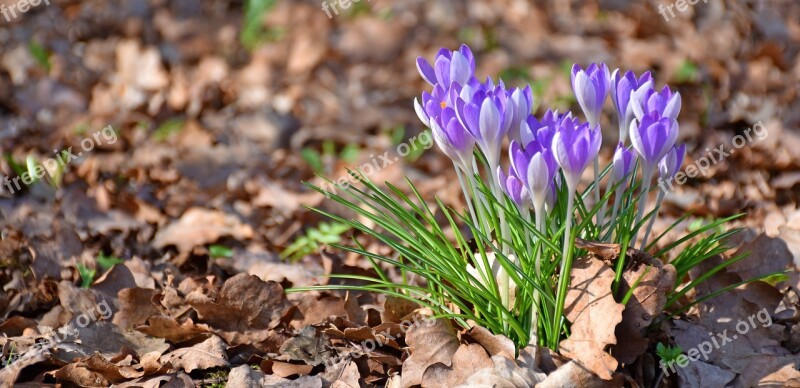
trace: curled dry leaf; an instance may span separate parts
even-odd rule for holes
[[[475,326],[469,330],[468,334],[476,341],[485,348],[488,353],[492,356],[501,356],[513,361],[516,352],[513,341],[502,335],[497,335],[493,334],[487,329],[479,326]]]
[[[577,258],[570,276],[570,287],[567,293],[565,303],[565,315],[572,324],[570,337],[559,344],[561,353],[577,362],[590,371],[605,380],[610,380],[618,365],[618,361],[606,352],[606,346],[616,344],[615,328],[622,320],[623,306],[615,301],[611,290],[614,274],[613,270],[601,261],[590,257]]]
[[[482,346],[478,344],[469,344],[467,345],[461,345],[453,355],[451,365],[447,366],[441,363],[436,363],[427,368],[424,373],[422,382],[422,386],[427,387],[452,387],[461,384],[466,383],[469,378],[482,370],[493,367],[493,363]]]
[[[448,320],[439,319],[430,321],[425,324],[414,326],[407,333],[406,340],[412,354],[403,364],[402,386],[407,387],[422,384],[424,375],[430,366],[439,363],[447,367],[452,366],[453,356],[459,348],[459,341],[451,324]]]

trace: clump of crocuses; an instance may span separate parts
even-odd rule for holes
[[[441,49],[431,63],[421,57],[416,62],[420,74],[431,86],[414,105],[423,123],[431,129],[438,146],[453,162],[467,203],[472,228],[496,242],[495,253],[511,258],[515,265],[535,278],[541,275],[543,265],[559,268],[558,282],[551,284],[542,278],[543,289],[533,290],[530,331],[532,344],[538,340],[537,328],[546,327],[560,332],[566,288],[572,264],[575,237],[598,240],[615,241],[613,227],[621,216],[620,206],[624,196],[638,181],[634,241],[644,213],[653,175],[671,176],[680,168],[685,148],[676,144],[681,97],[665,85],[659,92],[649,71],[637,76],[632,71],[610,70],[606,64],[573,65],[571,76],[573,91],[584,118],[569,112],[546,111],[538,117],[531,110],[535,104],[530,85],[509,88],[500,80],[478,78],[473,53],[465,44],[456,51]],[[614,154],[604,176],[597,163],[602,143],[602,115],[609,96],[617,117],[607,123],[617,127],[618,137],[609,142],[609,155]],[[487,268],[488,261],[477,260],[475,266],[484,278],[497,275],[498,293],[506,308],[514,309],[506,292],[510,287],[507,273]],[[541,293],[550,289],[556,309],[548,315],[552,322],[541,322]],[[560,256],[544,249],[539,239],[550,239],[562,234]],[[536,229],[514,230],[519,225],[508,221],[517,216]],[[581,181],[591,182],[593,196],[582,195]],[[589,217],[593,226],[574,231],[575,222],[583,222]],[[578,198],[584,211],[574,215]],[[586,168],[594,164],[592,177],[585,176]],[[650,227],[640,243],[645,248]],[[605,191],[599,187],[604,178],[606,182]],[[658,195],[657,209],[663,197]]]

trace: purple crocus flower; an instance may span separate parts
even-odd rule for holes
[[[541,144],[546,148],[552,149],[552,140],[556,130],[556,125],[560,118],[568,116],[571,117],[571,113],[568,112],[562,116],[557,111],[547,110],[540,121],[534,115],[529,115],[526,121],[521,124],[521,129],[520,134],[521,140],[521,144],[527,144],[535,140]]]
[[[501,81],[495,86],[491,79],[487,78],[486,82],[482,84],[473,79],[465,85],[459,98],[456,102],[456,112],[459,119],[475,140],[477,144],[488,160],[490,166],[494,171],[499,163],[500,151],[504,137],[509,130],[513,117],[510,100],[510,94]]]
[[[612,168],[610,178],[609,187],[610,187],[624,180],[631,171],[635,157],[634,153],[630,150],[621,142],[619,142],[612,161]],[[620,188],[624,188],[624,185],[621,185]]]
[[[528,85],[523,89],[514,89],[510,96],[511,109],[513,113],[508,135],[509,139],[518,141],[518,142],[522,141],[520,133],[521,131],[521,125],[531,116],[531,112],[533,101],[533,97],[530,85]]]
[[[522,181],[517,177],[512,168],[509,168],[509,172],[507,176],[501,167],[498,166],[497,171],[497,176],[500,186],[503,190],[512,200],[518,207],[522,208],[529,199],[529,194]]]
[[[431,129],[433,134],[434,140],[442,151],[444,153],[466,171],[468,171],[468,166],[472,165],[473,151],[475,142],[463,127],[456,117],[454,109],[450,107],[445,107],[442,111],[441,120],[431,120]]]
[[[644,73],[637,79],[632,71],[628,71],[624,75],[620,75],[620,70],[616,69],[612,75],[611,95],[611,99],[617,111],[619,127],[619,141],[625,144],[627,137],[631,122],[635,117],[633,106],[637,104],[631,104],[632,94],[638,90],[651,89],[653,82],[652,77],[649,71]]]
[[[642,88],[634,94],[635,102],[632,107],[635,117],[640,120],[646,115],[654,111],[658,112],[659,116],[666,117],[676,120],[681,108],[681,97],[679,92],[672,92],[668,86],[664,86],[660,92],[656,92],[653,88]]]
[[[420,74],[430,85],[434,86],[438,84],[448,87],[453,83],[462,85],[475,75],[475,60],[471,51],[468,46],[462,45],[458,51],[451,51],[445,48],[440,49],[434,61],[433,67],[427,60],[422,57],[417,58],[417,67]]]
[[[545,147],[537,141],[533,141],[527,144],[524,149],[516,141],[512,141],[509,148],[509,153],[512,169],[528,190],[534,203],[534,208],[539,208],[544,202],[551,183],[558,170],[558,166],[551,150]]]
[[[573,191],[584,169],[592,162],[597,155],[599,151],[602,139],[599,125],[595,125],[593,129],[588,122],[580,123],[570,117],[564,117],[558,122],[557,131],[553,139],[553,148],[556,161],[561,166],[568,181],[568,185]]]
[[[686,145],[684,144],[673,146],[663,158],[659,161],[659,174],[660,178],[665,179],[671,178],[679,171],[684,159],[686,147]]]
[[[643,160],[645,171],[654,166],[659,162],[674,145],[678,135],[678,124],[676,120],[669,117],[661,117],[657,111],[652,111],[640,120],[634,120],[631,124],[630,131],[632,144],[634,148]],[[652,169],[648,170],[652,173]]]
[[[611,87],[611,82],[608,68],[605,64],[599,65],[592,63],[585,71],[577,64],[573,64],[571,75],[571,81],[574,94],[589,123],[593,125],[599,123],[600,116],[602,111],[603,105]]]

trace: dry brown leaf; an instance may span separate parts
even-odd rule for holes
[[[490,356],[501,356],[511,360],[515,360],[515,356],[516,350],[513,341],[502,335],[497,335],[493,334],[487,329],[479,326],[475,326],[469,330],[468,334],[471,337],[486,349]]]
[[[685,367],[677,369],[680,380],[684,386],[695,387],[726,387],[736,377],[735,373],[722,369],[717,366],[700,361],[691,362]]]
[[[227,346],[219,336],[212,336],[202,342],[191,347],[181,348],[175,350],[162,356],[161,363],[170,363],[175,370],[182,370],[188,373],[197,369],[206,369],[225,366],[229,366],[226,352]]]
[[[425,373],[430,366],[439,363],[447,367],[452,366],[453,356],[459,348],[459,341],[449,320],[438,319],[427,322],[427,324],[413,326],[407,333],[406,340],[412,354],[403,364],[402,386],[407,387],[421,384]]]
[[[623,306],[615,301],[611,291],[614,275],[613,270],[599,260],[589,257],[576,258],[575,265],[570,274],[570,287],[565,300],[565,315],[572,324],[570,337],[559,344],[561,353],[577,362],[604,380],[611,380],[619,362],[605,351],[606,346],[616,344],[615,328],[622,319]]]
[[[277,282],[265,282],[255,276],[240,273],[226,281],[221,289],[217,298],[213,299],[206,295],[198,293],[187,294],[187,301],[198,313],[198,317],[215,329],[221,330],[221,334],[228,340],[238,344],[242,341],[247,341],[248,332],[262,332],[252,334],[263,340],[265,331],[274,327],[292,306],[286,299],[283,289]]]
[[[159,292],[153,289],[141,288],[136,287],[123,289],[118,292],[118,298],[120,310],[115,315],[112,321],[115,324],[125,329],[144,324],[150,316],[158,315],[159,311],[156,305],[151,301]]]
[[[425,370],[421,385],[425,387],[439,387],[448,388],[464,383],[472,376],[484,369],[491,368],[494,366],[491,360],[481,345],[477,344],[470,344],[468,345],[461,345],[452,357],[451,366],[447,366],[441,363],[436,363],[431,365]]]
[[[136,330],[151,336],[158,338],[163,338],[172,343],[178,343],[190,340],[212,332],[210,328],[204,324],[195,324],[191,319],[187,319],[179,324],[174,318],[158,315],[149,317],[146,325],[137,327]]]
[[[464,384],[459,386],[459,388],[475,387],[500,388],[527,388],[532,387],[544,380],[546,375],[524,365],[519,365],[512,360],[501,356],[493,356],[491,359],[494,365],[492,368],[487,368],[480,370],[468,378]]]
[[[231,236],[239,240],[244,240],[252,238],[254,234],[252,227],[241,222],[236,216],[220,211],[201,208],[191,208],[184,213],[179,220],[158,231],[153,241],[153,247],[163,248],[169,245],[175,245],[179,252],[189,252],[195,247],[213,243],[223,236]]]
[[[625,339],[613,346],[611,352],[620,363],[627,364],[634,362],[636,358],[645,352],[650,341],[644,337],[644,331],[652,322],[654,318],[661,314],[667,299],[666,295],[674,286],[676,275],[676,269],[670,264],[662,265],[655,260],[656,266],[640,265],[624,270],[623,277],[624,281],[621,285],[619,291],[620,295],[626,295],[632,285],[637,284],[623,312],[622,322],[616,328],[616,337]]]
[[[626,379],[623,374],[617,373],[610,379],[602,379],[591,371],[574,361],[570,361],[549,375],[541,383],[536,385],[537,388],[614,388],[622,387]]]

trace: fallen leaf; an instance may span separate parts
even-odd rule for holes
[[[625,339],[612,347],[611,353],[620,363],[627,364],[633,363],[637,358],[647,350],[650,341],[644,336],[646,328],[653,322],[653,319],[661,314],[667,300],[667,293],[671,291],[675,284],[676,270],[671,264],[663,265],[654,259],[655,266],[640,264],[625,270],[623,274],[624,281],[620,284],[619,295],[626,295],[629,291],[631,286],[636,285],[624,309],[621,322],[616,328],[615,332],[616,338]]]
[[[468,345],[461,345],[452,357],[451,365],[448,366],[441,363],[436,363],[429,366],[424,373],[422,382],[422,386],[429,387],[442,387],[449,388],[464,383],[479,371],[484,369],[493,367],[493,363],[482,346],[478,344],[470,344]]]
[[[169,245],[175,245],[179,252],[189,252],[195,247],[214,243],[222,236],[231,236],[239,240],[244,240],[252,238],[254,234],[252,227],[243,223],[235,216],[221,211],[202,208],[191,208],[184,213],[179,220],[158,231],[153,241],[153,246],[157,248],[163,248]]]
[[[422,325],[413,326],[406,335],[406,342],[409,346],[412,355],[403,363],[402,386],[407,387],[422,384],[426,372],[430,366],[439,363],[446,367],[452,366],[453,356],[459,348],[459,341],[449,320],[437,319]]]
[[[229,341],[236,343],[246,342],[249,335],[254,335],[259,338],[264,337],[267,329],[273,328],[292,306],[286,299],[283,288],[276,282],[265,282],[255,276],[241,273],[228,279],[223,285],[215,300],[204,294],[193,292],[187,296],[187,301],[197,312],[199,318],[213,328],[220,330],[220,334]]]
[[[623,305],[616,302],[610,290],[614,279],[614,271],[601,261],[590,257],[577,258],[570,275],[570,287],[566,296],[564,311],[567,319],[572,323],[570,337],[560,343],[560,352],[605,380],[611,380],[619,362],[605,351],[606,346],[616,344],[615,328],[622,320]]]
[[[227,346],[219,336],[213,336],[200,343],[191,347],[181,348],[175,350],[162,356],[161,359],[162,363],[170,363],[175,369],[179,369],[188,373],[198,369],[202,370],[219,367],[228,366],[226,351]]]

